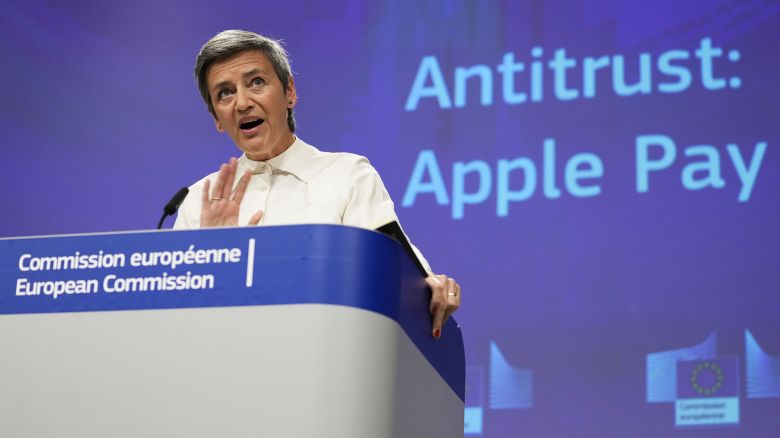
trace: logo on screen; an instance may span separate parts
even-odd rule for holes
[[[675,426],[680,427],[702,427],[737,426],[740,421],[740,398],[742,390],[745,399],[780,398],[780,357],[771,355],[764,351],[750,330],[744,330],[745,352],[744,357],[719,356],[717,345],[717,332],[713,331],[703,342],[688,347],[651,353],[646,358],[647,403],[673,403],[675,407]],[[745,384],[744,390],[739,387],[743,375]]]
[[[696,365],[691,373],[690,380],[691,388],[700,395],[705,396],[710,396],[721,390],[723,386],[724,374],[723,370],[716,362],[706,361]]]
[[[677,362],[677,399],[675,403],[675,425],[679,427],[693,427],[727,425],[739,425],[739,361],[737,357],[719,357],[719,358]]]

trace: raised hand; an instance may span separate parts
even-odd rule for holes
[[[237,170],[237,161],[236,157],[231,157],[228,163],[220,166],[218,177],[213,189],[211,190],[210,180],[206,179],[203,190],[200,223],[201,227],[237,226],[240,206],[249,182],[253,173],[248,169],[240,179],[234,192],[232,186]],[[247,225],[257,225],[262,218],[264,212],[260,210],[253,215]]]

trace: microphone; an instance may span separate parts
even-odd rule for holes
[[[164,207],[164,213],[159,222],[156,229],[161,229],[164,219],[168,216],[175,214],[181,204],[188,194],[189,191],[187,187],[183,187],[176,193]]]

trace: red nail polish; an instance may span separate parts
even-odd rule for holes
[[[440,329],[435,329],[433,335],[437,340],[439,338],[441,334]]]

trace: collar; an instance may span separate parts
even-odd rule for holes
[[[246,169],[250,169],[257,173],[263,173],[265,166],[270,165],[270,170],[279,170],[291,174],[306,183],[308,183],[311,176],[311,171],[310,160],[316,150],[296,136],[294,142],[282,153],[266,161],[254,161],[250,159],[244,153],[239,159],[237,174],[241,175]]]

